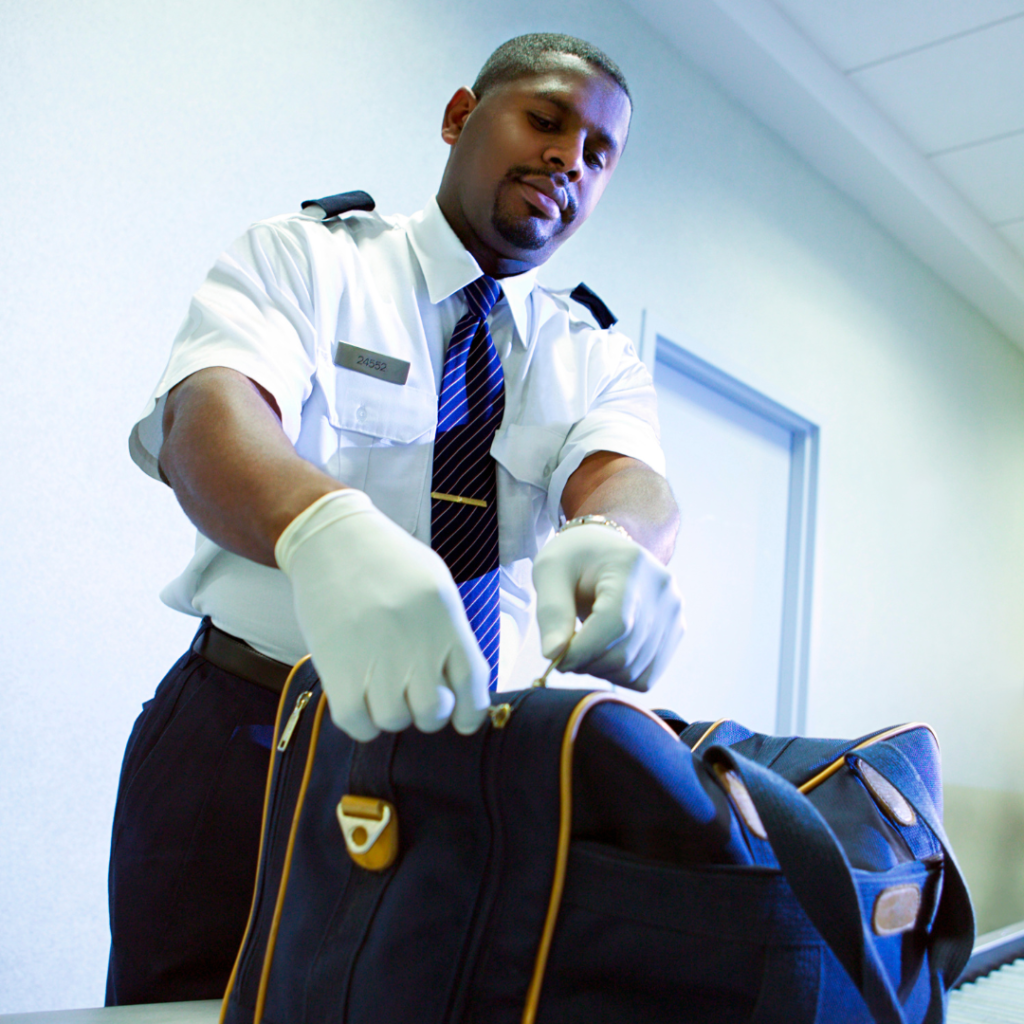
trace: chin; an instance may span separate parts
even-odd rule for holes
[[[493,221],[492,226],[499,237],[521,252],[536,252],[546,247],[550,241],[550,237],[536,230],[535,225],[530,221]]]
[[[491,227],[496,235],[522,253],[536,253],[545,249],[553,250],[563,240],[562,236],[569,225],[559,222],[554,222],[538,216],[514,216],[496,208],[491,220]]]
[[[521,253],[535,253],[551,245],[564,226],[531,213],[529,207],[524,208],[522,202],[510,201],[511,197],[499,194],[495,199],[491,214],[491,227],[497,236],[514,247]]]

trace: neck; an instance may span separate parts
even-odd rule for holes
[[[472,255],[485,274],[496,279],[518,275],[527,272],[545,261],[547,255],[540,257],[540,251],[527,253],[521,256],[511,256],[497,252],[476,233],[463,215],[458,205],[442,189],[436,196],[437,203],[447,222],[468,252]]]

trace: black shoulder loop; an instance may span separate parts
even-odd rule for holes
[[[610,310],[600,297],[585,284],[581,282],[570,294],[570,298],[580,303],[588,308],[603,330],[607,329],[617,323],[617,318]]]
[[[325,219],[332,218],[353,210],[372,211],[375,207],[375,201],[366,191],[355,190],[313,200],[307,200],[302,203],[302,210],[314,205],[321,207],[325,213]]]

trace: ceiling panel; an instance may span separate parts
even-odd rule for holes
[[[849,77],[927,154],[965,143],[983,140],[1024,128],[1024,18],[1019,18],[855,73]]]
[[[1015,224],[1006,226],[1000,229],[1004,237],[1024,256],[1024,222],[1020,222]]]
[[[944,175],[933,151],[1024,130],[1023,16],[933,45],[935,33],[948,33],[953,15],[969,21],[1005,12],[1007,7],[989,0],[885,0],[760,0],[625,0],[683,54],[715,79],[727,92],[844,191],[1024,349],[1024,227],[1014,224],[1001,233],[978,208],[999,198],[1000,214],[1014,191],[994,170],[976,172],[971,199],[963,160]],[[819,34],[827,29],[835,46],[845,39],[854,46],[880,40],[888,47],[914,42],[927,47],[852,74],[843,73],[812,38],[815,32],[797,25],[804,12]],[[922,76],[919,84],[911,72],[887,78],[880,72],[898,65]],[[1014,0],[1009,6],[1019,15],[1024,0]],[[818,6],[829,11],[829,18],[816,20]],[[991,150],[1009,162],[1010,149]],[[962,188],[950,179],[960,173]]]
[[[775,6],[788,15],[837,67],[846,70],[1015,15],[1024,15],[1024,0],[825,0],[773,0]]]
[[[990,222],[995,223],[1017,218],[1024,218],[1024,132],[997,141],[952,152],[932,159],[940,172],[965,195]]]

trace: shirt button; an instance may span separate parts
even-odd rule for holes
[[[547,464],[543,467],[543,475],[545,478],[550,477],[553,472],[555,468],[555,464],[554,460],[549,460]]]
[[[356,410],[356,416],[359,421],[365,420],[367,414],[364,406],[358,406]]]

